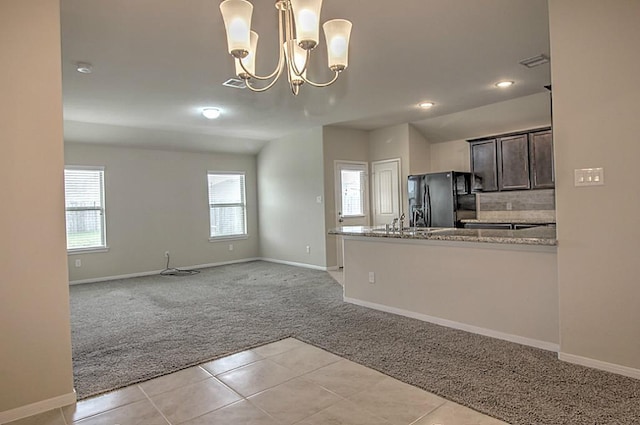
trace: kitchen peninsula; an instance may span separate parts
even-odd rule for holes
[[[471,332],[558,352],[559,337],[558,296],[555,227],[539,227],[517,230],[492,230],[441,228],[409,229],[402,232],[361,226],[351,226],[332,230],[328,233],[342,236],[344,247],[344,301]]]

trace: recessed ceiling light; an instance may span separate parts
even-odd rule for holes
[[[423,109],[428,109],[434,106],[434,103],[432,102],[421,102],[418,106]]]
[[[91,63],[79,62],[77,63],[76,64],[76,71],[84,74],[91,74],[93,69]]]
[[[221,115],[221,111],[219,109],[215,108],[204,108],[202,111],[202,115],[206,118],[211,120],[216,119]]]
[[[500,81],[500,82],[495,83],[496,87],[502,88],[506,88],[511,86],[515,84],[514,83],[513,81]]]

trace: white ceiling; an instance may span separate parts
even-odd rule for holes
[[[353,21],[349,66],[335,85],[325,89],[303,86],[301,95],[293,97],[285,78],[268,92],[260,93],[223,87],[221,83],[234,75],[233,59],[227,54],[224,28],[217,0],[61,0],[65,141],[107,143],[163,148],[257,153],[265,142],[302,129],[332,124],[367,130],[411,121],[431,141],[452,140],[471,131],[474,123],[486,126],[492,115],[467,120],[461,112],[546,91],[543,86],[550,84],[549,64],[528,70],[517,62],[549,51],[547,0],[373,0],[324,0],[322,21],[339,17]],[[276,63],[277,17],[273,0],[254,0],[254,28],[260,35],[257,59],[258,73],[267,74]],[[317,80],[329,79],[323,40],[314,54],[309,76]],[[213,122],[200,116],[201,107],[216,106],[224,110],[221,118]],[[95,71],[88,76],[75,71],[75,62],[92,62]],[[493,83],[506,78],[517,83],[510,89],[497,89]],[[437,104],[430,110],[418,110],[416,103],[429,99]],[[527,115],[526,100],[518,103],[521,114]],[[532,114],[541,114],[534,106]]]

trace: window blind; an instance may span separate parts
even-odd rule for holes
[[[221,173],[208,173],[208,191],[210,214],[210,238],[220,237],[239,236],[246,235],[246,208],[245,175],[237,173],[219,174]]]
[[[104,225],[104,169],[96,169],[66,168],[64,172],[67,245],[67,250],[106,247]]]

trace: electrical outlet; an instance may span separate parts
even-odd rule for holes
[[[506,210],[511,211],[512,209],[512,204],[511,202],[507,202],[506,205]]]
[[[76,268],[80,268],[82,265],[81,259],[76,259],[75,262],[75,266]]]
[[[310,247],[308,244],[306,247],[306,253],[309,254],[310,252]]]
[[[233,251],[234,249],[234,248],[233,244],[229,244],[228,249],[230,250],[228,251]]]
[[[169,251],[165,251],[165,254],[164,254],[166,258],[168,258],[170,254],[170,252]]]
[[[369,272],[369,283],[373,284],[374,282],[375,284],[375,272]]]

